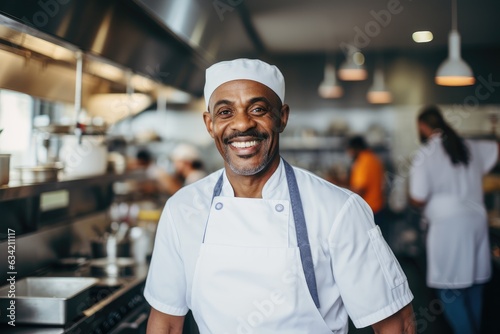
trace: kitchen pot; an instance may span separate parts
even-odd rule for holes
[[[30,184],[46,182],[53,182],[58,180],[58,176],[59,172],[63,169],[60,165],[56,164],[52,164],[48,165],[31,166],[15,167],[19,172],[21,182],[26,184]]]
[[[128,239],[117,240],[116,236],[112,235],[108,235],[91,241],[91,249],[93,258],[105,258],[114,259],[120,257],[130,257],[130,240]]]
[[[72,135],[64,137],[60,153],[60,160],[64,163],[66,176],[73,178],[87,177],[92,176],[101,175],[106,172],[108,159],[108,152],[102,136],[83,135],[82,137]]]
[[[0,154],[0,186],[5,185],[7,185],[9,182],[10,161],[10,154]]]

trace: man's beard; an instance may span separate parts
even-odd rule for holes
[[[226,146],[225,150],[224,155],[225,160],[230,168],[235,174],[247,176],[257,174],[264,170],[269,163],[272,159],[272,155],[271,157],[268,150],[259,165],[251,168],[239,168],[234,164],[232,163],[228,148],[226,147],[229,145],[229,141],[237,137],[242,136],[249,136],[254,138],[262,142],[268,139],[269,137],[268,133],[263,133],[256,130],[251,130],[243,132],[236,132],[227,137],[222,140]]]
[[[225,159],[229,166],[232,171],[236,174],[245,176],[254,175],[259,173],[263,170],[264,170],[271,160],[269,155],[266,155],[262,161],[258,166],[251,168],[237,168],[231,161],[229,154],[226,153],[226,159]]]

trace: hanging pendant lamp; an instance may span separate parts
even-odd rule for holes
[[[318,92],[321,97],[327,99],[332,99],[341,97],[343,94],[343,89],[337,82],[335,70],[335,65],[332,63],[326,63],[324,71],[324,79],[321,83],[318,89]]]
[[[386,104],[392,102],[392,95],[385,85],[384,76],[382,68],[379,65],[375,70],[374,75],[374,79],[373,84],[370,88],[367,94],[367,99],[370,103],[375,104]]]
[[[439,67],[435,79],[436,84],[446,86],[464,86],[473,85],[475,81],[472,70],[468,64],[461,58],[460,45],[460,36],[457,29],[457,15],[456,0],[452,0],[452,29],[449,35],[448,48],[448,57]]]
[[[340,79],[346,81],[361,81],[367,79],[367,73],[366,69],[364,65],[364,56],[361,52],[357,51],[348,54],[345,61],[341,65],[339,69],[338,74]]]

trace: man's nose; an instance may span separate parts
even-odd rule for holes
[[[233,119],[232,126],[233,130],[237,130],[241,132],[244,132],[256,126],[256,123],[252,116],[250,115],[245,111],[239,111],[235,113],[235,117]]]

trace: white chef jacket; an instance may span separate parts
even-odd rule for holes
[[[414,158],[410,172],[410,194],[412,198],[419,201],[426,202],[424,213],[429,222],[429,229],[427,243],[427,257],[428,261],[427,276],[427,283],[430,287],[447,289],[468,287],[475,283],[484,283],[491,277],[491,269],[486,210],[483,201],[482,178],[495,164],[498,158],[498,151],[496,141],[482,141],[464,140],[470,152],[470,160],[467,167],[462,164],[453,165],[443,146],[440,134],[436,134],[431,137],[426,145],[422,146]]]
[[[306,220],[321,307],[319,311],[334,333],[347,333],[348,314],[356,327],[365,327],[386,318],[410,303],[413,297],[402,269],[373,221],[373,215],[369,207],[358,195],[334,185],[304,170],[294,167]],[[205,178],[180,190],[168,200],[159,222],[153,254],[144,292],[145,297],[152,307],[164,313],[175,315],[185,315],[191,305],[191,293],[194,271],[208,216],[214,186],[222,171],[218,171]],[[263,199],[279,199],[290,200],[283,161],[264,187],[262,193]],[[292,213],[289,218],[289,245],[295,247],[297,243]],[[221,196],[234,196],[234,192],[225,173]]]

